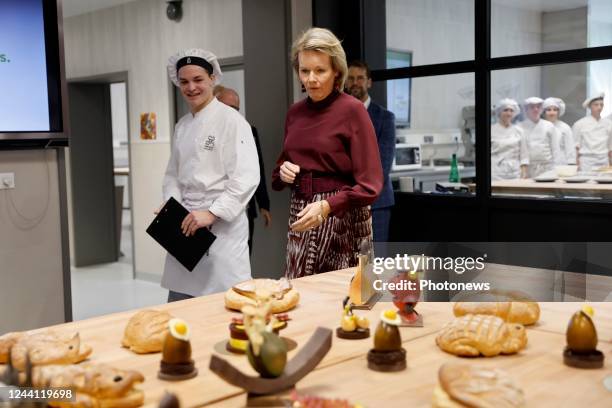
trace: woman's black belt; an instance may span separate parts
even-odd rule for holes
[[[352,185],[350,181],[345,178],[330,174],[306,172],[298,174],[293,185],[295,191],[301,196],[306,199],[311,199],[314,194],[338,190],[345,186]]]

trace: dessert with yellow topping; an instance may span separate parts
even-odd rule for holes
[[[400,371],[406,368],[406,352],[402,345],[401,337],[398,326],[401,324],[401,318],[395,310],[390,309],[382,312],[380,317],[380,321],[376,329],[374,336],[374,348],[369,351],[368,356],[368,367],[373,370],[386,372],[393,371]]]
[[[360,316],[356,316],[353,312],[353,305],[349,303],[349,297],[346,297],[343,303],[344,308],[342,317],[341,318],[340,326],[336,330],[336,334],[339,338],[348,339],[363,339],[369,337],[370,333],[369,326],[369,321],[366,317]]]
[[[593,322],[594,311],[591,306],[585,305],[581,310],[575,313],[569,321],[566,333],[567,346],[564,351],[564,363],[570,366],[580,368],[598,368],[603,367],[604,357],[603,353],[596,349],[598,341],[597,331]]]
[[[159,379],[170,380],[181,380],[191,378],[197,375],[197,370],[191,357],[190,328],[184,320],[176,318],[172,318],[168,323],[168,332],[165,337],[162,352],[162,358],[158,375]]]
[[[230,337],[226,345],[226,349],[231,352],[238,354],[244,354],[248,346],[248,337],[245,331],[244,324],[244,320],[241,318],[232,318],[232,321],[229,326],[230,333]],[[274,316],[274,320],[268,319],[268,325],[270,325],[271,331],[278,335],[281,330],[287,327],[289,319],[288,314],[278,314]]]

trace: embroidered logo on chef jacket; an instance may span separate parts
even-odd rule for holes
[[[206,136],[202,135],[198,137],[198,143],[200,150],[202,150],[213,151],[215,146],[215,137],[214,135],[210,135]]]

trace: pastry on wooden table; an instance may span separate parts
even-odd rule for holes
[[[24,372],[26,363],[26,354],[29,352],[31,362],[33,366],[51,364],[72,364],[81,362],[88,358],[92,351],[91,347],[81,343],[80,337],[78,332],[68,334],[51,331],[45,331],[36,333],[23,332],[6,334],[0,338],[2,354],[0,354],[0,361],[5,362],[8,360],[8,350],[10,350],[14,368]]]
[[[187,323],[181,319],[173,318],[168,323],[169,330],[164,341],[162,355],[158,377],[163,380],[175,381],[184,380],[195,377],[199,371],[195,368],[195,364],[191,356],[192,352],[190,340],[190,329]]]
[[[402,346],[401,335],[398,327],[401,323],[401,319],[395,310],[392,309],[381,312],[380,321],[375,331],[374,338],[374,348],[369,350],[367,356],[368,364],[368,368],[377,371],[387,372],[400,371],[406,369],[406,351]]]
[[[256,306],[256,292],[264,291],[271,294],[273,299],[270,308],[270,313],[282,313],[292,309],[299,303],[299,293],[291,284],[287,279],[283,278],[279,280],[267,279],[254,279],[237,284],[228,290],[225,294],[225,304],[228,309],[241,311],[242,307],[247,305]]]
[[[32,382],[34,387],[45,388],[71,388],[76,395],[75,402],[56,402],[50,401],[49,405],[57,407],[96,407],[129,408],[141,406],[144,402],[144,393],[140,390],[135,389],[134,385],[144,381],[143,374],[133,370],[120,370],[101,364],[86,363],[77,365],[53,365],[34,367],[32,374]]]
[[[487,315],[475,315],[469,314],[462,317],[456,318],[443,327],[436,338],[437,345],[446,352],[460,356],[469,356],[474,357],[482,355],[488,357],[495,356],[499,354],[512,354],[516,353],[525,347],[527,343],[526,331],[523,325],[516,323],[507,323],[497,316]]]
[[[358,316],[353,313],[353,304],[349,303],[350,299],[348,296],[343,302],[343,313],[341,319],[340,326],[336,330],[336,335],[340,338],[353,340],[366,338],[370,336],[369,321],[365,316]]]
[[[139,354],[161,352],[165,337],[168,332],[168,323],[172,316],[166,312],[154,310],[142,310],[131,317],[125,329],[122,341],[122,346],[128,348],[132,351]]]
[[[236,318],[234,317],[229,325],[230,337],[226,345],[226,349],[231,352],[239,354],[244,354],[248,346],[248,336],[245,331],[243,318]],[[290,319],[288,314],[275,314],[273,319],[269,318],[267,321],[270,328],[274,333],[278,335],[280,331],[286,328]]]
[[[605,355],[601,351],[597,350],[598,339],[596,327],[593,321],[594,311],[591,306],[585,305],[582,309],[573,314],[567,326],[566,335],[567,346],[564,351],[563,355],[565,364],[577,368],[600,368],[604,366]]]
[[[453,309],[455,316],[459,317],[468,314],[484,314],[497,316],[510,323],[519,323],[525,325],[530,325],[534,324],[539,320],[540,310],[538,303],[529,301],[502,301],[498,302],[456,302]]]
[[[469,364],[459,363],[447,363],[440,367],[438,374],[439,383],[435,388],[431,404],[435,408],[459,408],[463,407],[484,408],[516,408],[525,406],[525,400],[523,391],[506,372],[499,369],[480,367]]]
[[[4,364],[9,361],[9,353],[11,349],[17,342],[20,339],[27,333],[23,332],[11,332],[4,335],[0,336],[0,363]]]

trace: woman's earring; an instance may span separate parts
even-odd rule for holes
[[[302,83],[301,88],[302,93],[307,91],[306,90],[306,89],[304,85]]]

